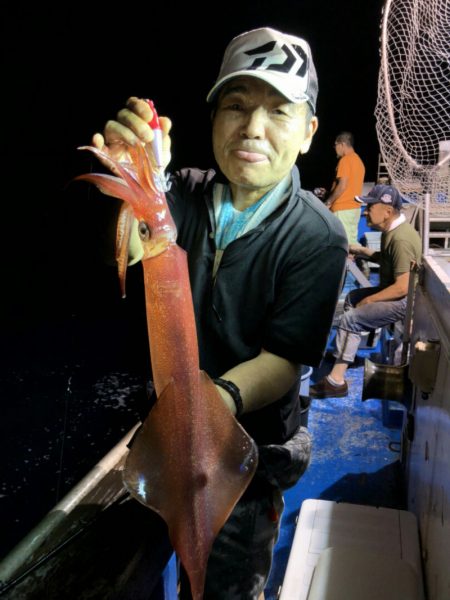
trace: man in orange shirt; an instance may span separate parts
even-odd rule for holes
[[[344,226],[347,236],[349,244],[354,244],[358,243],[357,235],[361,209],[361,205],[355,200],[355,196],[362,195],[365,170],[363,162],[353,148],[354,140],[353,135],[349,132],[342,132],[336,137],[335,146],[336,153],[339,160],[336,171],[336,178],[327,197],[323,188],[319,188],[314,192],[320,197],[325,197],[325,203],[335,215],[340,219]]]

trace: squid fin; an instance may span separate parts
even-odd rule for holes
[[[214,540],[251,480],[257,465],[257,448],[254,442],[231,414],[218,393],[212,380],[203,372],[199,372],[199,411],[189,414],[189,405],[179,392],[180,387],[172,380],[163,391],[133,442],[123,473],[125,485],[133,496],[143,504],[159,513],[167,523],[172,544],[188,575],[194,600],[200,600],[203,596],[203,590],[208,557]]]

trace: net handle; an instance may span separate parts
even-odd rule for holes
[[[388,18],[393,0],[386,0],[382,22],[381,53],[381,61],[386,97],[387,111],[394,138],[398,148],[400,149],[406,161],[413,167],[420,170],[422,167],[410,157],[403,145],[398,135],[394,117],[394,113],[392,101],[388,67],[387,46],[387,41],[388,35],[387,31],[388,25]]]

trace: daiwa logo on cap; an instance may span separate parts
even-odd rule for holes
[[[286,73],[290,73],[300,77],[304,77],[307,71],[307,55],[304,50],[300,45],[290,45],[284,44],[280,47],[279,43],[274,41],[244,52],[251,57],[257,55],[262,55],[257,58],[246,68],[250,70],[255,69],[261,69],[272,70]],[[275,60],[278,62],[269,62]]]
[[[308,102],[314,113],[318,90],[317,74],[312,59],[310,47],[306,41],[301,38],[269,28],[259,28],[236,36],[229,44],[225,52],[217,81],[207,96],[207,102],[212,101],[223,85],[233,78],[241,76],[249,76],[261,79],[273,87],[282,95],[290,101],[295,103]]]

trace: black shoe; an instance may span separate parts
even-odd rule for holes
[[[344,384],[336,385],[332,384],[326,376],[319,381],[315,384],[311,385],[309,389],[309,393],[310,397],[319,399],[331,397],[344,397],[348,395],[348,387],[347,382],[342,383]]]

